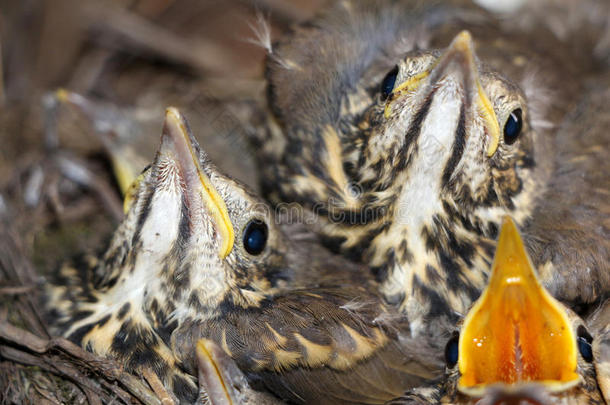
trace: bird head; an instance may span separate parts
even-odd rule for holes
[[[59,332],[103,355],[111,353],[118,357],[134,356],[133,360],[137,362],[138,350],[154,350],[153,346],[162,341],[168,345],[172,331],[184,318],[205,319],[218,315],[224,303],[239,307],[255,306],[285,282],[286,242],[272,217],[273,213],[264,202],[253,195],[242,185],[221,174],[211,163],[194,138],[183,116],[174,108],[167,108],[160,145],[153,163],[136,179],[127,194],[125,218],[116,231],[106,253],[94,268],[91,285],[84,288],[83,281],[71,276],[76,272],[68,267],[62,269],[62,277],[74,278],[73,288],[63,284],[49,288],[49,305],[57,314],[55,322]],[[123,336],[135,336],[126,341]]]
[[[284,241],[268,206],[245,187],[219,172],[200,148],[181,113],[176,108],[167,108],[161,143],[154,162],[135,181],[126,197],[127,217],[117,232],[113,245],[130,245],[124,254],[132,259],[126,261],[127,266],[146,267],[141,285],[152,282],[160,293],[170,294],[178,312],[190,309],[216,308],[223,299],[230,299],[243,306],[254,303],[273,288],[269,280],[270,274],[284,267],[283,258],[277,252],[285,250]],[[115,267],[116,260],[112,247],[106,257],[107,265]],[[133,270],[121,269],[119,277],[133,279]]]
[[[363,236],[367,243],[364,257],[378,272],[386,298],[401,305],[415,322],[416,329],[421,316],[432,311],[429,306],[434,294],[449,313],[466,311],[486,283],[488,266],[493,250],[493,243],[503,216],[510,213],[519,224],[528,217],[535,206],[534,199],[544,174],[535,163],[534,148],[541,138],[530,124],[530,112],[524,92],[503,75],[490,69],[478,61],[470,32],[461,31],[451,42],[446,50],[410,51],[383,79],[375,100],[362,116],[362,138],[358,159],[352,164],[364,199],[373,206],[385,204],[386,210],[376,224],[366,224]],[[352,245],[359,247],[364,246],[359,240]]]
[[[413,216],[432,215],[442,212],[444,203],[466,218],[471,219],[478,213],[482,217],[498,216],[498,212],[510,212],[523,207],[519,197],[533,163],[533,130],[529,123],[528,103],[522,91],[503,76],[486,68],[478,62],[470,33],[462,30],[445,51],[415,51],[406,55],[382,80],[378,100],[365,115],[367,122],[371,123],[361,158],[363,163],[359,173],[361,182],[370,183],[365,189],[386,189],[389,184],[395,184],[402,196],[397,212],[407,220]],[[381,162],[391,162],[385,174],[375,173]],[[425,201],[425,208],[414,200]]]
[[[504,32],[499,21],[473,7],[450,2],[380,3],[338,2],[312,23],[301,27],[272,49],[267,72],[271,117],[265,139],[263,177],[270,199],[298,202],[318,216],[315,229],[331,249],[369,265],[381,283],[381,291],[388,302],[399,306],[409,317],[413,333],[444,334],[430,318],[455,320],[455,313],[465,313],[486,285],[494,244],[503,216],[510,214],[519,225],[530,219],[548,184],[555,158],[549,129],[563,118],[571,89],[571,65],[531,47],[527,36]],[[477,45],[468,31],[459,32],[452,40],[444,40],[457,26],[468,27],[477,34]]]
[[[468,403],[476,398],[484,398],[488,404],[513,403],[553,403],[556,398],[578,399],[579,403],[600,399],[601,393],[599,388],[602,375],[595,371],[596,366],[594,338],[588,331],[584,321],[549,294],[540,283],[524,247],[516,227],[510,218],[506,217],[502,226],[490,279],[487,288],[465,317],[460,332],[453,335],[446,345],[447,379],[444,387],[453,402]]]

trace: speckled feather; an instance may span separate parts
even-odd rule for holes
[[[375,2],[342,1],[334,4],[312,21],[298,28],[274,46],[267,65],[270,116],[268,128],[257,140],[262,149],[264,189],[274,202],[298,202],[319,218],[312,227],[330,248],[373,267],[387,302],[398,305],[408,314],[413,332],[443,335],[431,318],[443,317],[455,321],[459,313],[464,313],[485,284],[493,247],[502,215],[510,213],[523,228],[533,258],[547,286],[561,298],[575,302],[593,302],[609,289],[607,204],[607,176],[594,174],[593,167],[606,174],[607,161],[601,158],[609,143],[606,133],[592,131],[587,140],[567,141],[586,128],[578,124],[568,129],[573,116],[564,119],[584,90],[584,77],[596,67],[593,59],[581,62],[563,50],[561,42],[541,24],[529,31],[508,30],[509,23],[498,24],[490,15],[465,2]],[[419,134],[431,111],[441,111],[434,93],[415,106],[404,107],[408,120],[401,130],[385,131],[384,100],[380,100],[379,87],[384,75],[399,61],[415,73],[442,52],[417,50],[444,48],[461,29],[469,29],[475,39],[477,63],[483,85],[499,120],[504,120],[517,102],[523,110],[524,130],[519,140],[512,146],[501,140],[495,156],[483,160],[461,136],[451,145],[452,157],[445,162],[424,162]],[[436,182],[442,186],[439,195],[416,194]],[[459,119],[467,132],[476,120],[467,114]],[[585,278],[597,280],[595,289],[580,281]],[[576,264],[583,270],[576,278],[569,274]],[[437,198],[439,203],[431,215],[427,214]]]
[[[62,269],[58,283],[47,290],[47,305],[55,331],[95,352],[120,359],[129,371],[153,370],[180,401],[190,402],[197,395],[195,346],[199,338],[210,338],[225,350],[253,382],[292,402],[314,401],[321,403],[382,403],[403,391],[405,386],[415,386],[439,371],[438,357],[424,345],[413,351],[414,344],[403,317],[386,306],[380,298],[375,282],[363,268],[323,249],[315,238],[301,226],[282,222],[265,203],[242,185],[218,172],[190,135],[190,141],[201,166],[226,205],[236,237],[230,254],[224,260],[218,257],[220,232],[200,196],[197,182],[189,171],[193,165],[178,161],[176,142],[167,134],[174,130],[167,120],[160,150],[152,166],[145,171],[126,217],[117,230],[105,255],[100,260],[77,269],[67,266]],[[253,219],[265,222],[269,233],[264,251],[257,255],[248,254],[241,235]]]

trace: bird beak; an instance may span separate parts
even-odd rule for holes
[[[392,93],[392,98],[397,98],[401,94],[414,91],[425,79],[429,77],[430,89],[434,88],[436,83],[449,74],[456,74],[460,76],[465,94],[467,106],[475,105],[474,111],[484,120],[487,137],[487,143],[486,153],[488,157],[493,156],[498,146],[500,135],[500,127],[492,105],[481,84],[475,59],[474,46],[471,34],[467,31],[461,31],[453,40],[448,48],[429,69],[409,79],[396,88]],[[386,116],[388,116],[390,103],[386,107]]]
[[[196,152],[198,145],[181,113],[176,108],[170,107],[166,109],[160,152],[169,154],[171,159],[177,162],[187,195],[187,200],[192,201],[202,200],[213,221],[220,240],[219,256],[222,260],[231,252],[234,240],[234,232],[225,203],[213,185],[210,179],[201,168],[199,156]]]
[[[504,218],[488,287],[466,316],[459,342],[458,366],[461,375],[458,382],[458,388],[462,393],[475,397],[481,397],[489,386],[497,383],[512,385],[527,383],[538,383],[550,392],[560,392],[573,387],[581,381],[577,372],[577,356],[576,337],[565,309],[540,284],[515,225],[509,217]]]
[[[115,176],[117,182],[121,192],[125,197],[124,207],[126,213],[133,196],[131,195],[133,188],[137,186],[138,177],[142,168],[138,165],[139,161],[134,162],[133,156],[127,156],[124,151],[120,151],[112,144],[118,142],[111,139],[111,135],[107,133],[101,133],[96,130],[95,132],[108,151]],[[98,106],[93,102],[86,98],[78,94],[59,87],[54,93],[55,98],[59,103],[71,105],[84,114],[87,118],[94,126],[98,125],[98,121],[113,119],[115,123],[117,118],[112,116],[102,107]]]
[[[490,102],[481,85],[475,60],[474,46],[471,34],[467,31],[461,31],[453,40],[449,47],[441,57],[437,65],[433,70],[431,78],[433,82],[443,77],[446,70],[451,65],[456,64],[461,72],[465,91],[466,93],[467,102],[474,103],[476,111],[484,121],[488,140],[487,155],[489,157],[493,156],[498,146],[500,134],[499,124],[496,115]]]
[[[83,114],[95,128],[94,132],[107,150],[112,166],[114,175],[122,195],[124,195],[123,210],[126,215],[137,197],[137,191],[144,176],[141,172],[146,163],[140,156],[132,151],[129,147],[122,145],[112,127],[108,125],[108,121],[117,126],[121,126],[120,118],[114,112],[103,105],[99,105],[83,96],[60,87],[52,94],[59,103],[72,106]]]
[[[206,339],[200,339],[196,346],[196,352],[200,386],[204,388],[211,404],[216,405],[232,405],[237,402],[232,392],[232,372],[236,373],[236,368],[229,364],[232,361],[220,347],[210,340]]]

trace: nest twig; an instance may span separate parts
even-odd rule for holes
[[[84,395],[90,404],[110,403],[115,402],[129,404],[136,402],[148,405],[160,404],[159,400],[140,378],[125,372],[121,366],[112,360],[104,359],[86,351],[63,338],[50,338],[36,305],[36,294],[32,294],[38,277],[21,248],[19,241],[7,224],[0,233],[0,268],[3,283],[11,283],[11,286],[0,289],[0,295],[12,295],[14,308],[11,312],[12,321],[8,319],[8,307],[4,307],[0,315],[0,357],[30,368],[31,374],[23,378],[32,378],[36,373],[45,372],[65,379],[64,383],[76,386]],[[0,392],[11,391],[9,386],[0,386]],[[16,322],[22,323],[24,327],[17,326]],[[24,392],[25,398],[30,393]]]

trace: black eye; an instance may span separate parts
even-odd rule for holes
[[[243,245],[245,249],[249,254],[253,255],[257,255],[261,253],[265,248],[268,236],[268,230],[267,225],[263,222],[259,220],[251,220],[245,228],[243,236]]]
[[[445,358],[447,367],[452,368],[457,364],[459,353],[459,335],[456,331],[448,342],[445,348]]]
[[[584,360],[588,362],[592,362],[593,360],[592,341],[593,339],[584,326],[580,325],[577,330],[577,343],[579,351]]]
[[[523,124],[522,121],[522,109],[514,109],[510,114],[505,124],[504,129],[504,140],[506,144],[513,144],[518,138],[521,132]]]
[[[388,73],[387,73],[382,82],[380,90],[381,94],[383,100],[387,99],[393,90],[395,85],[396,80],[399,70],[398,66],[396,66]]]

